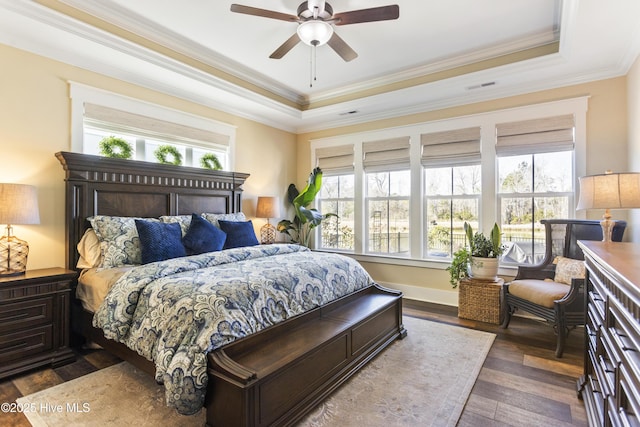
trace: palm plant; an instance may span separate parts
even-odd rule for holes
[[[293,205],[295,211],[295,215],[292,221],[284,219],[279,222],[277,228],[279,232],[286,234],[290,237],[292,242],[300,244],[309,247],[310,239],[314,228],[321,224],[322,221],[333,216],[338,216],[334,213],[321,214],[316,208],[308,208],[314,201],[321,188],[322,180],[322,172],[320,168],[316,166],[310,174],[305,188],[300,192],[293,183],[289,185],[287,192],[288,201]]]

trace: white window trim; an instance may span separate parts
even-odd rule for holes
[[[423,188],[422,169],[420,151],[420,134],[478,126],[481,126],[481,169],[482,191],[479,216],[479,221],[482,229],[490,229],[498,218],[499,207],[497,193],[498,186],[495,127],[497,123],[534,119],[566,114],[573,114],[575,119],[574,178],[574,188],[578,189],[578,177],[586,175],[586,120],[589,96],[568,99],[498,110],[416,124],[310,140],[311,152],[310,167],[316,164],[315,149],[350,144],[354,146],[354,184],[355,188],[354,225],[355,240],[353,257],[361,261],[386,263],[401,265],[443,268],[451,262],[427,260],[423,258],[424,247],[422,243],[424,207],[422,200]],[[409,135],[411,143],[411,169],[410,223],[411,235],[410,246],[411,254],[409,258],[404,258],[366,253],[363,238],[366,237],[364,226],[365,193],[362,160],[362,142],[367,141],[396,138]],[[575,196],[571,201],[570,211],[575,209]],[[584,212],[576,212],[577,219],[585,216]]]
[[[228,136],[229,140],[229,170],[235,170],[235,156],[236,126],[231,125],[208,118],[159,105],[93,87],[76,82],[68,81],[69,87],[69,94],[71,101],[71,151],[83,153],[84,143],[84,103],[96,104],[136,114],[143,115],[157,119],[180,124]]]

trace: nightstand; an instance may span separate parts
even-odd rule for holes
[[[49,269],[28,270],[24,275],[0,278],[0,379],[8,376],[37,367],[50,364],[56,367],[75,360],[75,355],[69,347],[70,326],[69,322],[71,286],[77,277],[77,272],[60,268],[47,268]]]

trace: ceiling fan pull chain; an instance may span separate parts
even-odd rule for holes
[[[312,43],[311,47],[310,56],[310,87],[313,87],[313,82],[318,80],[317,79],[317,70],[316,49],[317,45]]]

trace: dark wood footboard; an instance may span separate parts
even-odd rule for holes
[[[407,335],[402,323],[402,301],[400,293],[373,286],[348,297],[236,342],[209,354],[209,388],[207,394],[207,423],[212,426],[262,426],[291,425],[300,419],[380,352],[395,340]]]

